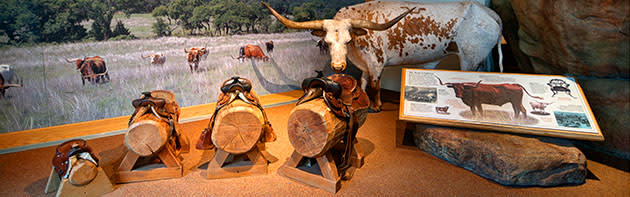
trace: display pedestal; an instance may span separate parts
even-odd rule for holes
[[[100,196],[107,193],[112,192],[114,189],[112,184],[107,176],[100,166],[97,169],[97,174],[95,178],[89,183],[85,185],[77,186],[71,184],[69,180],[66,178],[63,179],[58,176],[53,167],[49,176],[47,184],[45,189],[45,193],[48,193],[56,191],[56,197],[65,196]]]
[[[116,183],[123,183],[154,180],[173,178],[178,178],[182,176],[182,172],[183,167],[179,158],[175,156],[175,151],[170,147],[172,146],[167,145],[162,148],[157,154],[157,155],[160,160],[166,167],[149,169],[147,170],[134,170],[133,168],[138,160],[141,157],[132,151],[128,151],[120,165],[116,173]]]
[[[278,174],[280,175],[308,185],[325,190],[332,193],[336,193],[341,187],[341,176],[344,176],[339,172],[334,156],[337,151],[329,150],[325,154],[313,158],[305,157],[294,151],[285,164],[282,165],[278,170]],[[351,158],[350,157],[351,166],[355,168],[360,168],[364,163],[363,157],[354,146]],[[313,159],[316,160],[316,165],[304,165],[304,161]],[[343,147],[343,143],[339,143],[337,147]],[[345,177],[349,179],[351,177]]]
[[[422,127],[423,127],[423,125],[419,123],[415,123],[410,121],[401,120],[397,120],[396,123],[396,143],[395,141],[396,148],[399,148],[411,150],[418,150],[418,149],[413,140],[413,130],[415,130],[417,126]]]
[[[268,162],[263,156],[258,146],[254,146],[250,151],[242,154],[233,154],[217,148],[216,152],[208,165],[207,172],[207,179],[216,179],[236,177],[267,174]]]

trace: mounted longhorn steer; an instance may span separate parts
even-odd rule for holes
[[[372,100],[370,108],[375,111],[380,111],[381,106],[380,95],[380,77],[385,66],[430,64],[427,68],[436,66],[441,59],[451,54],[458,55],[460,63],[461,70],[476,70],[479,63],[485,59],[495,45],[500,46],[501,36],[501,20],[496,13],[480,4],[475,2],[433,3],[391,2],[372,1],[347,7],[339,10],[333,19],[298,22],[291,21],[280,15],[267,4],[263,3],[279,21],[289,28],[300,29],[313,29],[312,34],[323,38],[330,48],[331,66],[334,71],[341,72],[346,69],[346,57],[358,68],[362,71],[361,83],[362,88],[366,89]]]
[[[270,54],[272,51],[273,53],[274,45],[274,44],[272,40],[271,40],[267,42],[265,42],[265,44],[267,53]]]
[[[261,59],[266,62],[267,61],[269,60],[269,57],[265,55],[260,46],[248,44],[249,45],[243,46],[245,47],[240,47],[239,54],[240,52],[240,56],[233,59],[239,59],[240,62],[243,62],[245,58],[251,59],[249,58]]]
[[[73,60],[67,59],[65,60],[70,63],[75,63],[77,69],[81,74],[82,84],[85,85],[85,79],[86,79],[93,84],[98,83],[101,79],[104,84],[106,77],[108,82],[110,79],[106,65],[106,64],[102,58],[98,56],[94,56],[92,57],[86,57],[83,59],[78,58]]]
[[[526,111],[522,103],[523,95],[523,91],[532,98],[543,99],[542,97],[532,96],[524,87],[519,84],[480,84],[481,80],[476,83],[472,82],[460,83],[442,83],[441,79],[436,76],[439,81],[440,85],[444,85],[453,89],[457,98],[461,98],[464,103],[470,107],[473,117],[477,111],[483,117],[483,113],[482,104],[487,104],[501,106],[509,102],[513,107],[515,118],[518,118],[521,111],[526,118]]]
[[[150,58],[150,63],[153,65],[163,65],[165,63],[166,59],[165,55],[163,53],[159,52],[160,53],[151,53],[151,54],[147,56],[141,55],[141,56],[143,59]]]
[[[6,90],[7,89],[11,87],[22,87],[23,84],[21,80],[19,79],[10,65],[9,65],[4,64],[0,65],[0,99],[4,97]]]
[[[196,72],[198,68],[201,58],[206,59],[208,54],[207,48],[205,47],[192,47],[194,48],[184,49],[184,50],[187,54],[187,61],[191,71],[191,73]]]

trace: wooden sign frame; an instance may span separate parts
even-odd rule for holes
[[[573,77],[557,75],[545,75],[481,72],[417,69],[404,68],[402,72],[399,120],[446,126],[464,127],[477,129],[546,136],[603,142],[604,138],[582,90]],[[518,112],[519,117],[515,117],[518,106],[513,108],[510,101],[502,105],[494,104],[481,104],[481,111],[476,106],[474,113],[472,107],[464,103],[462,98],[458,98],[454,88],[446,87],[447,83],[460,88],[465,84],[469,88],[480,88],[505,84],[518,84],[524,89],[521,103],[526,113]],[[513,88],[519,86],[503,86],[494,90],[499,96],[479,96],[483,94],[476,92],[475,99],[470,96],[472,90],[460,96],[478,103],[480,99],[488,97],[492,100],[500,99],[517,100],[518,96],[514,97],[506,96],[515,92]],[[486,91],[486,89],[474,89]],[[506,91],[507,87],[512,90]],[[479,111],[484,113],[480,115]]]

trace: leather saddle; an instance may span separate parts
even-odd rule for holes
[[[56,173],[61,177],[65,177],[70,170],[72,164],[71,163],[70,158],[74,156],[79,156],[80,158],[85,159],[92,162],[98,166],[98,160],[93,153],[91,148],[87,146],[86,141],[82,139],[75,139],[64,142],[56,147],[56,151],[55,155],[52,160],[52,163]],[[86,156],[82,156],[81,152],[82,153],[88,153],[90,157]]]
[[[161,120],[169,123],[171,130],[171,137],[169,140],[170,144],[174,145],[175,150],[182,150],[182,152],[189,152],[189,143],[186,137],[182,136],[179,126],[179,116],[181,112],[180,108],[174,97],[172,92],[165,90],[155,90],[148,92],[143,92],[141,98],[132,101],[132,104],[135,110],[128,122],[128,126],[135,122],[137,118],[147,113],[151,113]]]
[[[350,159],[359,126],[362,124],[355,113],[363,110],[367,110],[370,103],[369,98],[363,89],[360,88],[357,81],[351,76],[343,74],[335,74],[325,78],[319,77],[307,78],[302,83],[302,87],[304,94],[298,99],[297,106],[317,98],[322,98],[330,110],[338,117],[346,121],[347,125],[346,130],[346,136],[342,139],[345,143],[345,149],[338,170],[345,173],[351,165]]]
[[[298,99],[297,105],[307,102],[316,98],[323,97],[326,103],[333,113],[339,117],[344,118],[348,118],[350,114],[362,109],[367,109],[369,106],[369,99],[367,95],[359,86],[357,81],[351,76],[343,74],[335,74],[326,78],[314,77],[305,79],[302,83],[302,88],[304,92],[303,96]]]
[[[204,129],[196,144],[196,149],[206,150],[214,148],[214,144],[212,142],[212,130],[214,126],[215,117],[221,109],[233,102],[234,100],[239,99],[260,109],[263,115],[264,120],[263,131],[263,135],[260,140],[262,142],[272,142],[276,140],[277,136],[276,136],[264,110],[261,105],[257,95],[252,89],[252,84],[250,80],[236,76],[235,76],[223,82],[220,88],[221,92],[218,97],[216,108],[210,119],[208,127]]]

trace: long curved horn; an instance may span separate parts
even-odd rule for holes
[[[478,87],[478,86],[482,81],[483,80],[479,80],[473,87],[475,88]]]
[[[323,28],[323,21],[321,20],[316,20],[301,22],[296,22],[288,19],[284,17],[279,14],[265,2],[261,2],[264,6],[268,8],[275,17],[282,23],[289,28],[296,29],[305,29],[322,30]]]
[[[75,60],[71,60],[66,58],[66,61],[69,63],[73,63],[76,59]]]
[[[440,85],[447,85],[448,83],[447,84],[443,84],[441,80],[438,76],[434,74],[434,75],[439,81]]]
[[[359,19],[355,19],[351,20],[352,27],[357,28],[364,28],[374,30],[385,30],[389,28],[395,24],[409,13],[413,11],[416,7],[413,8],[408,10],[397,17],[386,23],[380,24],[365,20]]]

